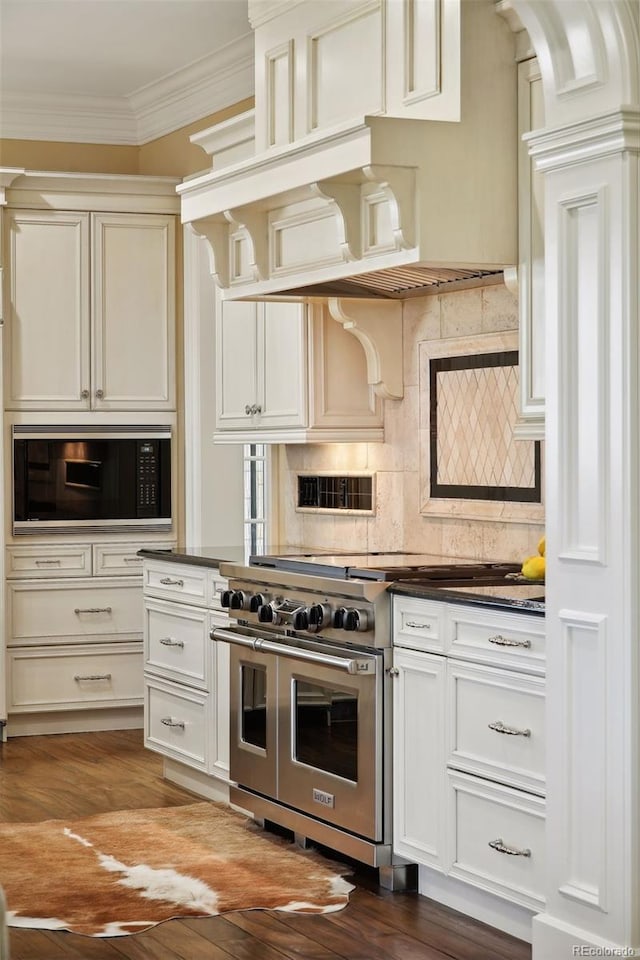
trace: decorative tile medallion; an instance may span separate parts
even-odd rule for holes
[[[430,478],[430,497],[540,502],[540,444],[513,440],[513,431],[518,415],[518,351],[509,351],[466,356],[435,358],[430,360],[430,425],[431,447]]]
[[[517,334],[510,332],[420,344],[421,458],[423,513],[528,521],[536,521],[542,510],[542,452],[540,442],[514,439],[514,428],[518,420],[519,400],[519,379]]]

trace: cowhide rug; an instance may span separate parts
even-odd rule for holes
[[[209,916],[236,910],[259,908],[308,913],[325,913],[343,908],[353,887],[329,864],[314,852],[300,850],[291,843],[258,830],[251,821],[219,804],[201,802],[186,806],[115,812],[74,820],[0,824],[0,884],[6,892],[8,926],[70,931],[97,937],[117,936],[138,932],[169,918]]]

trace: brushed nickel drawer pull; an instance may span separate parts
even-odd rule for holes
[[[405,626],[416,629],[431,629],[431,623],[423,623],[415,621],[406,621]]]
[[[504,725],[501,721],[496,721],[488,724],[488,728],[498,733],[507,735],[529,737],[531,736],[531,730],[527,728],[522,730]]]
[[[175,639],[171,637],[164,637],[159,640],[160,644],[167,646],[173,647],[177,647],[184,648],[184,641]]]
[[[96,389],[95,394],[96,399],[100,400],[104,399],[105,393],[104,395],[104,390],[99,388],[100,389]]]
[[[74,611],[76,615],[85,614],[93,614],[104,613],[111,614],[112,610],[112,606],[106,606],[108,607],[100,608],[96,607],[92,608],[75,608]]]
[[[165,577],[160,579],[160,584],[165,585],[172,585],[181,587],[184,586],[184,580],[180,579],[173,579],[169,577]]]
[[[249,416],[253,413],[252,405],[246,404],[245,407],[245,413],[248,417]]]
[[[61,561],[60,559],[36,559],[35,563],[37,566],[48,565],[60,565]]]
[[[139,563],[143,562],[143,557],[133,556],[126,556],[123,558],[125,563],[130,563],[132,562]]]
[[[511,640],[500,635],[496,635],[488,638],[487,642],[506,647],[531,648],[531,640]]]
[[[75,675],[73,679],[77,682],[86,681],[106,681],[111,680],[112,674],[110,673],[99,675]]]
[[[500,853],[515,856],[531,857],[531,850],[527,848],[521,850],[505,845],[502,839],[500,838],[487,843],[493,849]]]
[[[175,728],[185,729],[185,722],[175,720],[171,717],[161,717],[161,723],[166,726]]]

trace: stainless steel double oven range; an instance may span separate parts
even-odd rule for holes
[[[409,578],[436,580],[443,585],[498,581],[517,567],[507,564],[477,564],[425,555],[314,556],[281,554],[251,558],[249,567],[222,563],[220,572],[230,581],[221,601],[235,621],[231,629],[214,629],[212,636],[231,645],[231,697],[230,776],[237,786],[232,788],[231,801],[261,819],[279,824],[297,834],[380,869],[380,883],[396,890],[406,882],[405,863],[393,859],[391,833],[392,659],[389,582]]]

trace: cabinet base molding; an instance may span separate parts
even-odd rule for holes
[[[472,886],[454,878],[445,876],[424,866],[419,866],[418,892],[422,895],[527,942],[532,942],[532,920],[535,916],[531,910],[516,904],[510,903],[490,893]],[[553,960],[561,960],[561,954],[555,954]],[[535,953],[535,960],[543,960]],[[547,960],[552,960],[551,953]]]
[[[112,730],[143,729],[143,710],[142,705],[133,707],[64,711],[9,716],[5,733],[8,738],[22,736],[34,736],[56,734],[94,732]]]
[[[163,775],[165,779],[205,799],[228,804],[229,800],[229,784],[173,760],[165,759],[163,767]]]
[[[533,918],[532,927],[532,937],[533,957],[537,960],[569,960],[577,955],[580,948],[585,948],[580,955],[607,956],[637,956],[640,948],[640,944],[631,945],[602,938],[589,931],[576,927],[546,913],[540,913]]]

